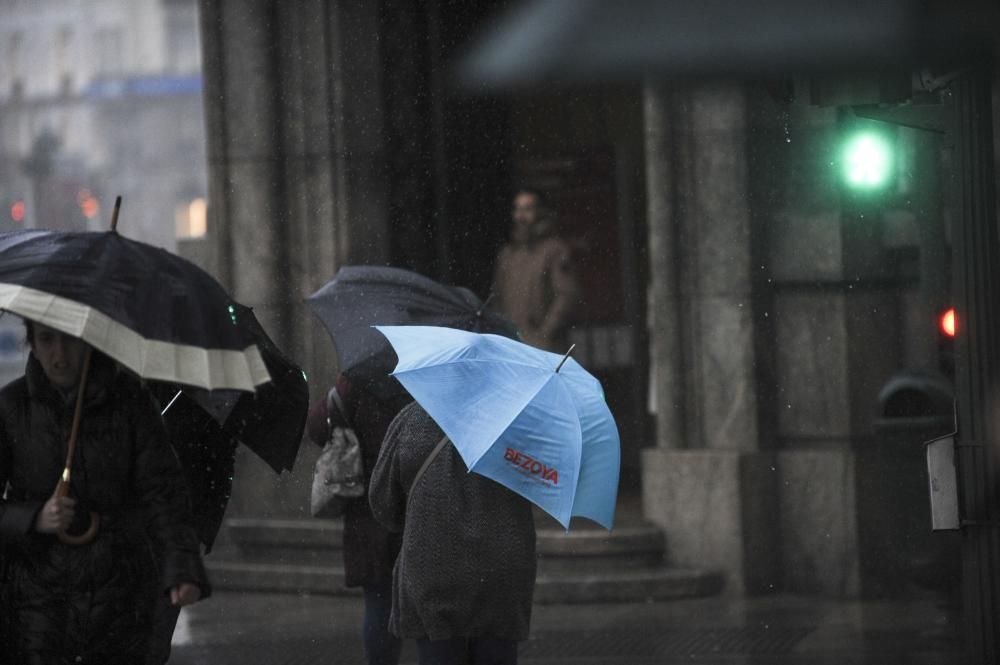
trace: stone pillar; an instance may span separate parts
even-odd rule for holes
[[[773,526],[775,509],[772,455],[758,452],[757,393],[754,365],[754,329],[750,271],[751,254],[746,145],[746,98],[741,87],[721,87],[673,93],[673,103],[660,87],[646,86],[646,123],[651,272],[650,316],[655,317],[654,338],[669,335],[671,340],[656,339],[654,357],[659,425],[657,447],[643,451],[643,498],[645,515],[665,529],[670,563],[681,566],[714,567],[725,572],[731,592],[750,593],[776,588]]]
[[[222,280],[238,300],[251,307],[275,341],[307,370],[314,400],[324,393],[336,375],[335,349],[328,335],[302,301],[348,263],[384,263],[389,255],[379,6],[362,0],[281,2],[274,0],[200,0],[204,56],[205,108],[209,150],[209,231],[206,267]],[[240,448],[230,515],[267,516],[305,516],[315,450],[309,443],[303,445],[294,472],[279,479],[250,452]]]
[[[237,300],[253,308],[260,322],[279,345],[286,346],[292,337],[290,309],[293,287],[288,263],[289,215],[285,189],[278,69],[278,41],[275,37],[275,6],[270,0],[243,2],[219,0],[200,3],[204,49],[204,90],[208,143],[209,189],[208,241],[212,247],[212,268]],[[236,480],[228,514],[251,513],[258,507],[278,504],[277,488],[271,471],[242,447],[238,450]]]
[[[287,248],[288,209],[285,199],[277,73],[277,44],[274,32],[275,10],[271,0],[229,1],[210,2],[202,20],[208,32],[204,41],[215,52],[205,60],[205,95],[208,117],[210,188],[209,192],[210,228],[218,249],[216,268],[236,299],[253,308],[264,326],[281,342],[289,337],[290,323],[286,312],[289,295]]]
[[[651,337],[651,372],[656,418],[656,445],[668,448],[679,448],[685,446],[685,404],[682,356],[682,335],[679,280],[680,272],[676,257],[679,232],[674,212],[675,189],[671,111],[672,96],[668,87],[656,83],[648,83],[644,95],[646,154],[647,209],[649,223],[649,257],[651,265],[648,300]]]

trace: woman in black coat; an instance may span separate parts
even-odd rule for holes
[[[392,572],[401,544],[400,536],[385,529],[374,519],[366,496],[348,502],[344,511],[343,550],[346,587],[362,587],[365,606],[363,640],[368,665],[397,665],[402,647],[401,641],[389,632]],[[374,380],[341,375],[327,397],[316,402],[309,413],[308,432],[313,442],[321,446],[329,439],[330,427],[352,427],[358,436],[366,477],[370,476],[377,460],[385,433],[393,419],[412,399],[396,380],[388,377]]]
[[[8,488],[0,505],[0,537],[3,599],[7,633],[1,643],[9,662],[30,665],[73,663],[142,663],[151,627],[152,608],[162,593],[176,606],[188,605],[210,594],[195,535],[188,522],[189,499],[178,463],[167,443],[162,423],[148,393],[107,358],[95,352],[85,392],[83,413],[71,477],[71,495],[60,499],[52,495],[62,471],[86,345],[81,341],[37,324],[27,324],[31,353],[24,376],[0,390],[0,486]],[[87,545],[64,544],[55,534],[83,529],[92,511],[100,515],[99,535]]]

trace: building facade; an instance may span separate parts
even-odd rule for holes
[[[173,250],[177,237],[203,234],[206,185],[197,6],[194,0],[98,0],[46,0],[39,2],[8,0],[0,3],[0,162],[0,226],[5,230],[27,227],[62,229],[106,229],[114,197],[123,195],[122,231],[132,237]]]
[[[889,126],[898,160],[892,185],[879,200],[855,197],[843,187],[836,145],[860,120],[836,105],[745,82],[633,86],[553,92],[535,88],[502,95],[478,95],[454,88],[449,69],[468,39],[500,9],[499,3],[205,0],[200,3],[208,132],[209,218],[207,239],[196,251],[308,370],[316,397],[334,380],[334,347],[301,301],[348,263],[393,264],[488,294],[493,261],[509,230],[509,198],[516,184],[529,183],[552,193],[563,233],[575,240],[585,287],[573,333],[582,361],[602,379],[623,434],[623,497],[664,530],[671,563],[723,570],[731,593],[794,591],[849,597],[881,592],[878,572],[958,561],[956,542],[948,533],[932,540],[924,527],[922,441],[939,432],[933,426],[892,439],[884,430],[883,387],[904,370],[949,377],[936,317],[949,303],[948,153],[934,133]],[[299,471],[276,482],[250,458],[240,461],[253,494],[236,489],[233,511],[257,515],[304,516],[312,450],[304,447]],[[895,520],[914,557],[893,554],[878,519]]]

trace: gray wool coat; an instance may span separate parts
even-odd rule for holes
[[[536,570],[535,533],[532,509],[528,501],[494,481],[469,471],[451,443],[445,446],[420,478],[407,507],[407,493],[419,468],[444,434],[422,407],[414,403],[400,412],[389,428],[371,479],[369,498],[374,515],[388,530],[403,531],[403,546],[394,568],[390,630],[399,637],[438,639],[486,637],[519,640],[528,638]]]

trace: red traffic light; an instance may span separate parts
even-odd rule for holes
[[[12,221],[19,223],[23,222],[25,218],[25,204],[23,200],[18,200],[11,206],[10,215]]]
[[[956,336],[958,324],[955,309],[953,308],[949,308],[939,317],[939,326],[942,333],[947,336],[952,338]]]

